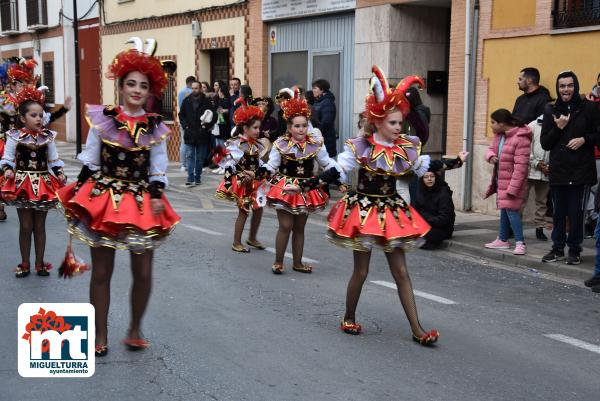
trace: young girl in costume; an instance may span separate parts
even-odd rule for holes
[[[246,221],[251,209],[253,210],[249,236],[247,244],[257,249],[266,249],[256,238],[257,233],[264,210],[257,200],[257,190],[264,180],[257,177],[257,170],[262,163],[260,159],[260,154],[264,147],[258,140],[261,124],[264,114],[260,108],[255,106],[248,106],[244,99],[239,99],[235,102],[242,105],[235,111],[233,119],[236,126],[233,136],[226,144],[225,157],[216,164],[225,169],[224,179],[220,184],[216,192],[216,197],[238,203],[239,212],[235,226],[232,250],[238,252],[249,252],[248,248],[244,247],[242,243],[242,234]]]
[[[18,113],[17,124],[22,128],[7,131],[6,136],[7,140],[0,166],[5,171],[0,190],[0,196],[5,204],[16,206],[20,225],[19,242],[22,262],[16,268],[16,278],[26,277],[30,272],[31,239],[33,234],[35,249],[35,270],[39,276],[48,276],[52,265],[44,261],[44,256],[46,239],[45,224],[48,209],[55,207],[58,201],[54,191],[63,186],[66,180],[62,170],[63,162],[59,159],[55,142],[56,132],[45,129],[43,123],[43,111],[44,98],[43,93],[28,85],[16,95],[9,95],[9,99],[15,106]]]
[[[265,166],[273,175],[270,181],[272,185],[267,194],[267,203],[276,209],[279,223],[279,227],[276,237],[276,255],[272,270],[273,274],[281,274],[284,270],[283,260],[290,234],[292,233],[293,270],[305,273],[312,273],[312,266],[301,263],[304,245],[304,230],[309,214],[316,211],[324,209],[330,197],[324,188],[316,187],[304,193],[289,193],[285,191],[286,186],[300,185],[314,176],[315,161],[325,170],[332,168],[335,164],[329,157],[321,136],[316,137],[308,128],[311,113],[306,101],[298,98],[297,91],[295,97],[282,102],[283,117],[287,125],[287,132],[276,140],[269,155],[269,160]]]
[[[406,91],[413,83],[424,84],[421,78],[413,76],[403,79],[395,89],[389,88],[386,79],[378,68],[374,65],[371,85],[373,92],[366,98],[366,115],[368,123],[364,127],[365,135],[347,140],[343,152],[338,156],[339,174],[324,173],[319,177],[299,185],[305,190],[314,187],[320,180],[333,181],[338,175],[344,180],[352,170],[358,169],[358,184],[333,206],[328,218],[328,236],[335,244],[354,249],[354,271],[347,288],[346,311],[341,324],[341,329],[348,334],[359,334],[362,326],[356,322],[355,314],[363,284],[367,277],[372,248],[376,247],[384,250],[403,307],[410,324],[414,340],[424,345],[436,342],[440,334],[437,330],[425,331],[419,321],[412,286],[405,259],[405,249],[415,245],[431,229],[428,224],[396,191],[396,180],[400,177],[411,174],[423,175],[429,167],[429,156],[419,156],[421,148],[418,137],[402,134],[402,123],[410,111],[410,106],[405,96]],[[293,187],[286,190],[297,190]]]
[[[152,281],[152,263],[154,251],[166,238],[180,218],[172,209],[163,193],[167,183],[166,171],[168,162],[166,141],[169,131],[159,115],[145,112],[143,106],[150,94],[161,96],[167,82],[159,60],[153,56],[156,44],[152,38],[146,41],[147,46],[144,52],[141,38],[133,38],[127,43],[134,43],[137,48],[119,53],[108,68],[107,78],[117,80],[122,106],[87,105],[87,117],[90,127],[85,149],[77,158],[84,164],[76,182],[60,190],[58,194],[65,212],[69,232],[91,246],[92,273],[90,285],[90,302],[95,306],[96,338],[96,356],[104,356],[108,353],[107,323],[110,295],[110,282],[114,267],[115,249],[130,250],[133,281],[131,292],[131,319],[127,336],[123,343],[131,350],[139,350],[149,346],[149,342],[141,336],[141,322],[149,299]],[[73,271],[62,271],[67,277]]]

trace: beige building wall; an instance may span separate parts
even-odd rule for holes
[[[195,11],[210,8],[241,3],[237,0],[132,0],[128,1],[118,0],[104,0],[104,22],[108,24],[116,22],[127,21],[151,16],[155,17]]]
[[[179,26],[120,34],[108,35],[102,37],[102,47],[101,52],[103,65],[102,68],[103,76],[102,89],[102,96],[104,104],[113,104],[116,100],[114,94],[114,81],[107,79],[103,74],[107,71],[107,67],[115,56],[120,52],[132,46],[124,44],[131,36],[138,36],[144,39],[150,37],[155,38],[158,44],[156,56],[176,56],[177,60],[177,89],[185,88],[185,78],[189,75],[193,75],[195,70],[195,38],[192,36],[190,27],[186,25],[184,26]]]

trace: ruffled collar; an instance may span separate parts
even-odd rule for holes
[[[405,161],[411,161],[406,151],[407,148],[415,148],[415,144],[404,136],[401,136],[397,139],[393,141],[387,141],[382,138],[376,133],[367,137],[367,141],[371,144],[372,148],[371,155],[371,160],[376,162],[379,158],[383,157],[387,165],[391,167],[394,165],[396,157],[398,157]]]
[[[8,131],[6,135],[23,144],[39,146],[44,145],[54,140],[57,134],[56,132],[50,130],[44,129],[38,131],[36,130],[30,130],[26,128],[17,129]]]
[[[257,145],[257,140],[253,138],[249,138],[242,135],[240,137],[240,145],[246,143],[251,154],[255,153]]]
[[[105,108],[105,114],[108,115],[113,116],[118,125],[117,129],[127,131],[134,143],[138,144],[140,136],[146,134],[151,123],[149,120],[158,117],[158,114],[152,113],[146,113],[142,108],[139,112],[130,114],[124,110],[119,106],[110,106]]]
[[[294,146],[302,153],[304,153],[306,149],[307,144],[313,145],[318,143],[313,136],[312,133],[308,133],[302,141],[296,141],[293,137],[291,133],[287,133],[287,147],[290,151]]]

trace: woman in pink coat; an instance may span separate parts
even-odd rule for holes
[[[497,196],[497,206],[500,210],[500,225],[498,237],[492,242],[485,244],[485,248],[496,249],[509,249],[510,245],[508,241],[510,227],[514,233],[516,244],[513,252],[516,256],[526,254],[520,211],[524,203],[527,189],[528,167],[530,153],[532,133],[529,127],[513,117],[507,109],[499,109],[491,114],[491,126],[494,133],[494,139],[486,154],[486,161],[494,166],[492,180],[486,194],[485,199],[496,192]]]

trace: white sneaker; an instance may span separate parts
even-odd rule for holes
[[[221,174],[221,168],[218,168],[211,170],[212,173],[217,174]]]
[[[186,167],[182,165],[181,167],[180,165],[180,171],[182,171],[184,172],[188,169]]]

